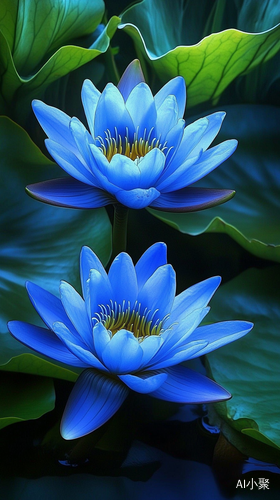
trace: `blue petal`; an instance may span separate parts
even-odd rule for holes
[[[134,266],[132,260],[128,254],[123,252],[116,257],[111,265],[108,275],[111,285],[113,292],[112,300],[121,306],[125,300],[126,307],[129,301],[131,308],[133,307],[135,302],[137,298],[138,290],[136,274]]]
[[[133,60],[128,66],[122,76],[117,86],[123,97],[125,102],[133,88],[141,82],[145,81],[143,73],[141,67],[139,60]]]
[[[226,112],[217,112],[212,114],[205,117],[207,119],[208,123],[207,127],[202,137],[195,147],[190,154],[195,155],[202,149],[205,151],[213,141],[217,135],[221,127],[223,121],[226,115]]]
[[[116,132],[124,138],[127,134],[127,128],[129,132],[129,138],[132,140],[135,129],[131,117],[127,110],[122,96],[120,92],[112,83],[108,83],[101,95],[96,108],[94,126],[94,137],[96,138],[99,136],[105,138],[105,132],[109,130],[113,138],[116,136]]]
[[[102,355],[105,348],[108,343],[111,339],[109,332],[107,330],[101,322],[99,322],[94,326],[93,331],[93,338],[95,351],[98,357],[98,358],[102,359]]]
[[[146,394],[150,393],[158,389],[166,380],[168,376],[166,373],[155,374],[152,372],[151,374],[147,373],[139,374],[137,376],[128,374],[129,375],[119,375],[120,380],[123,382],[132,390],[139,393]]]
[[[96,314],[101,312],[99,305],[103,305],[105,306],[109,305],[112,298],[113,294],[112,288],[109,280],[107,276],[94,269],[90,270],[90,276],[86,283],[85,294],[85,300],[88,313],[90,318],[94,318]]]
[[[105,164],[102,169],[102,172],[107,178],[111,183],[120,188],[127,190],[138,188],[140,184],[140,169],[136,162],[125,156],[120,154],[115,154],[110,162],[106,163],[106,171],[105,169]]]
[[[48,137],[54,141],[59,143],[64,147],[71,150],[73,153],[77,154],[78,152],[76,145],[69,128],[70,118],[68,115],[61,111],[38,100],[32,100],[32,107],[38,121]]]
[[[160,336],[151,335],[153,336],[146,337],[141,343],[141,348],[143,352],[143,356],[141,365],[140,370],[144,369],[148,366],[150,361],[156,354],[162,345],[163,343],[163,338]]]
[[[149,279],[148,279],[139,293],[138,297],[138,301],[141,305],[141,310],[142,314],[145,309],[150,310],[152,314],[155,313],[153,323],[158,319],[162,320],[165,316],[171,312],[176,289],[176,277],[175,272],[171,265],[167,264],[158,268]]]
[[[28,185],[26,188],[27,193],[34,198],[49,204],[63,207],[74,208],[100,208],[112,203],[114,199],[104,191],[98,188],[80,182],[75,179],[64,177],[66,178],[55,179]]]
[[[180,119],[176,124],[168,133],[165,139],[167,144],[166,145],[167,149],[166,152],[166,156],[165,169],[167,170],[169,169],[169,165],[173,160],[174,157],[177,153],[178,149],[180,146],[183,136],[184,132],[185,122],[183,119]],[[177,167],[177,162],[176,165]]]
[[[73,343],[73,338],[70,332],[66,326],[62,323],[56,322],[53,326],[53,330],[57,336],[72,354],[78,358],[89,367],[92,367],[103,371],[107,371],[103,364],[91,352],[84,348],[84,344]]]
[[[154,186],[161,174],[164,168],[165,164],[165,156],[163,152],[156,148],[146,154],[138,163],[138,168],[140,172],[140,178],[137,187],[147,189]],[[129,187],[125,188],[129,190]]]
[[[60,285],[60,289],[61,301],[66,312],[71,322],[79,333],[84,344],[91,348],[93,347],[92,329],[90,320],[87,313],[86,306],[84,301],[78,293],[71,285],[66,282],[62,281]]]
[[[218,189],[186,187],[180,190],[169,193],[164,193],[150,204],[151,207],[158,210],[182,213],[203,210],[223,203],[231,199],[234,195],[236,191],[225,189]]]
[[[137,263],[135,267],[137,278],[139,292],[145,283],[151,276],[155,272],[157,268],[163,265],[167,264],[167,247],[165,243],[156,243],[150,247],[146,250]]]
[[[63,438],[69,440],[78,438],[90,433],[102,425],[112,417],[120,407],[126,398],[129,392],[127,388],[124,384],[95,372],[95,370],[88,369],[82,372],[74,386],[67,403],[61,422],[61,434]]]
[[[84,296],[84,291],[86,286],[86,282],[89,278],[91,269],[96,269],[106,280],[107,274],[101,262],[95,253],[88,247],[84,246],[81,250],[80,257],[80,269],[81,283],[83,294]]]
[[[236,140],[232,139],[233,140],[228,140],[204,152],[198,161],[194,164],[190,166],[186,166],[182,165],[180,169],[180,175],[178,175],[179,169],[169,179],[169,186],[161,190],[161,192],[167,192],[180,189],[201,179],[217,167],[232,155],[238,144]]]
[[[90,165],[91,159],[91,154],[89,148],[89,144],[93,144],[93,139],[82,123],[76,118],[72,118],[70,121],[70,130],[71,132],[77,147],[86,165]]]
[[[174,353],[173,355],[159,362],[153,363],[150,364],[149,369],[156,370],[174,366],[179,364],[192,358],[200,356],[203,349],[207,346],[208,342],[201,340],[200,341],[190,342],[183,348]]]
[[[109,163],[106,157],[102,152],[97,146],[90,144],[90,150],[92,155],[91,158],[91,168],[93,173],[99,184],[104,190],[110,192],[108,193],[115,194],[120,188],[116,186],[108,180],[107,175],[109,171],[110,173],[110,168]]]
[[[248,322],[244,321],[225,321],[227,322],[216,323],[204,326],[199,327],[191,334],[190,339],[191,341],[195,341],[198,339],[203,339],[207,340],[208,344],[199,354],[199,356],[206,354],[220,347],[238,339],[242,337],[248,333],[253,327],[253,323]]]
[[[102,358],[103,362],[110,372],[114,374],[124,374],[136,371],[138,370],[141,364],[143,353],[138,341],[134,336],[133,333],[126,330],[119,330],[112,338],[103,351]]]
[[[150,393],[151,396],[168,401],[180,403],[208,403],[222,401],[229,399],[231,397],[230,393],[214,382],[206,377],[183,366],[176,366],[165,370],[168,375],[166,382],[158,389],[152,393]]]
[[[68,327],[72,334],[73,338],[77,339],[81,338],[69,319],[59,298],[50,293],[39,286],[30,282],[26,282],[26,287],[30,300],[32,304],[44,322],[52,330],[53,323],[58,321],[64,323]]]
[[[47,148],[50,154],[63,170],[76,179],[80,181],[90,185],[95,186],[94,178],[92,174],[86,166],[78,159],[76,155],[71,152],[70,150],[65,148],[56,142],[50,139],[46,139],[45,142]]]
[[[138,209],[146,208],[148,206],[159,196],[160,196],[160,192],[154,188],[144,189],[138,188],[140,189],[135,189],[127,191],[124,190],[120,190],[115,193],[116,198],[120,203],[129,208]]]
[[[197,309],[201,309],[205,307],[208,303],[218,287],[221,281],[221,277],[217,276],[203,281],[187,289],[177,296],[175,298],[170,316],[166,322],[165,328],[174,323],[180,323],[181,319],[188,316],[191,312]]]
[[[177,124],[178,120],[178,107],[176,99],[174,95],[169,95],[163,102],[160,107],[157,111],[156,132],[157,137],[161,136],[161,143],[165,142],[168,132]]]
[[[127,100],[126,105],[128,111],[133,121],[137,134],[138,139],[146,137],[147,138],[150,131],[155,127],[157,116],[154,100],[153,96],[149,87],[147,84],[142,82],[137,85],[131,92]],[[151,140],[155,135],[155,131],[153,131],[150,136]]]
[[[161,336],[164,342],[160,349],[150,361],[148,365],[154,369],[162,368],[176,364],[184,360],[178,361],[181,351],[186,350],[185,354],[181,355],[186,359],[185,355],[189,347],[192,349],[191,354],[195,353],[195,343],[189,346],[188,339],[204,318],[209,311],[209,308],[201,308],[203,309],[194,310],[176,325],[162,333]],[[201,338],[197,342],[197,344],[201,345],[198,350],[205,346],[208,342]],[[176,361],[170,361],[174,359]]]
[[[82,101],[85,113],[91,134],[94,138],[94,118],[97,104],[101,94],[99,91],[90,80],[86,79],[83,84],[81,93]]]
[[[54,333],[50,330],[18,321],[10,321],[7,325],[12,336],[28,347],[48,357],[71,366],[82,367],[86,367],[89,365],[83,362],[68,350],[68,348],[58,339]]]
[[[156,94],[154,98],[157,110],[166,98],[170,95],[174,95],[176,99],[178,106],[179,118],[183,117],[185,111],[186,101],[186,85],[184,79],[180,76],[178,76],[169,81],[166,85],[164,85],[160,91]]]
[[[203,152],[202,149],[199,154],[186,159],[182,165],[178,164],[177,159],[177,154],[175,154],[172,160],[164,171],[155,187],[162,193],[174,191],[173,184],[179,179],[180,181],[181,176],[186,174],[186,171],[199,161],[202,156]]]

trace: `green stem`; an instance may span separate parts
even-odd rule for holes
[[[114,204],[114,215],[113,230],[112,259],[121,252],[126,250],[127,240],[127,229],[128,215],[129,209],[121,204]]]

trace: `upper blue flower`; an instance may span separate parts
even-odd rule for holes
[[[233,197],[234,191],[217,189],[205,189],[189,186],[205,176],[224,161],[236,150],[237,140],[228,140],[214,147],[207,149],[218,133],[225,115],[225,112],[217,112],[199,120],[186,127],[183,118],[186,101],[185,80],[180,76],[171,80],[153,97],[149,86],[145,83],[139,62],[135,60],[128,66],[117,87],[109,83],[101,94],[90,80],[85,80],[82,90],[82,100],[90,133],[77,118],[71,118],[61,111],[36,100],[33,103],[33,110],[39,122],[49,138],[45,140],[47,149],[56,162],[71,176],[30,185],[26,188],[30,195],[42,201],[60,206],[79,208],[97,208],[113,203],[120,203],[128,207],[137,209],[149,206],[159,210],[174,211],[189,211],[200,210],[221,203]]]
[[[176,277],[172,266],[167,264],[165,243],[157,243],[146,251],[135,266],[127,253],[121,253],[115,258],[107,274],[97,256],[87,247],[82,248],[80,264],[83,298],[67,283],[62,281],[60,287],[60,299],[34,284],[27,282],[27,289],[32,303],[48,328],[43,328],[14,320],[8,324],[9,330],[16,339],[39,352],[61,362],[85,369],[79,377],[70,396],[62,419],[61,432],[64,439],[73,439],[91,432],[107,421],[119,409],[130,389],[139,393],[144,393],[164,400],[183,403],[201,403],[225,400],[231,396],[227,391],[206,377],[187,368],[179,363],[207,353],[244,335],[252,328],[252,324],[244,321],[231,321],[197,327],[209,310],[208,303],[220,282],[220,277],[213,277],[195,285],[175,297]]]

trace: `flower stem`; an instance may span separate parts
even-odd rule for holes
[[[127,240],[127,231],[128,213],[129,209],[121,204],[114,204],[114,209],[113,235],[112,254],[112,259],[121,252],[126,250]]]

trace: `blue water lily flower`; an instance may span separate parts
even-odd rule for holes
[[[77,380],[66,406],[61,425],[62,436],[66,439],[74,439],[90,433],[110,419],[123,403],[130,390],[164,400],[181,403],[203,403],[226,400],[231,396],[227,391],[208,378],[182,365],[184,361],[203,355],[244,335],[252,329],[252,324],[244,321],[230,321],[198,327],[209,310],[207,305],[220,282],[220,277],[213,277],[195,285],[175,297],[176,279],[175,272],[171,265],[167,264],[165,243],[156,243],[146,251],[135,266],[127,253],[120,253],[112,263],[108,275],[98,258],[87,246],[82,248],[80,262],[81,279],[83,299],[70,284],[62,281],[60,287],[60,299],[35,284],[27,283],[27,290],[32,303],[48,328],[35,326],[19,321],[11,321],[8,325],[11,334],[25,345],[57,361],[84,369]]]
[[[89,130],[76,118],[71,118],[63,112],[37,100],[33,101],[33,110],[38,120],[48,137],[45,142],[48,150],[53,158],[70,176],[29,185],[26,191],[32,196],[44,202],[59,206],[77,208],[96,208],[119,203],[129,208],[138,209],[150,206],[158,210],[185,212],[200,210],[225,202],[234,195],[234,191],[226,189],[206,189],[189,186],[205,176],[228,158],[236,150],[237,140],[228,140],[209,149],[208,148],[218,133],[225,116],[225,112],[216,112],[185,127],[183,118],[186,101],[185,80],[179,76],[170,81],[154,96],[144,80],[139,61],[135,60],[128,66],[117,87],[109,82],[101,94],[90,80],[85,80],[82,90],[82,100]]]

